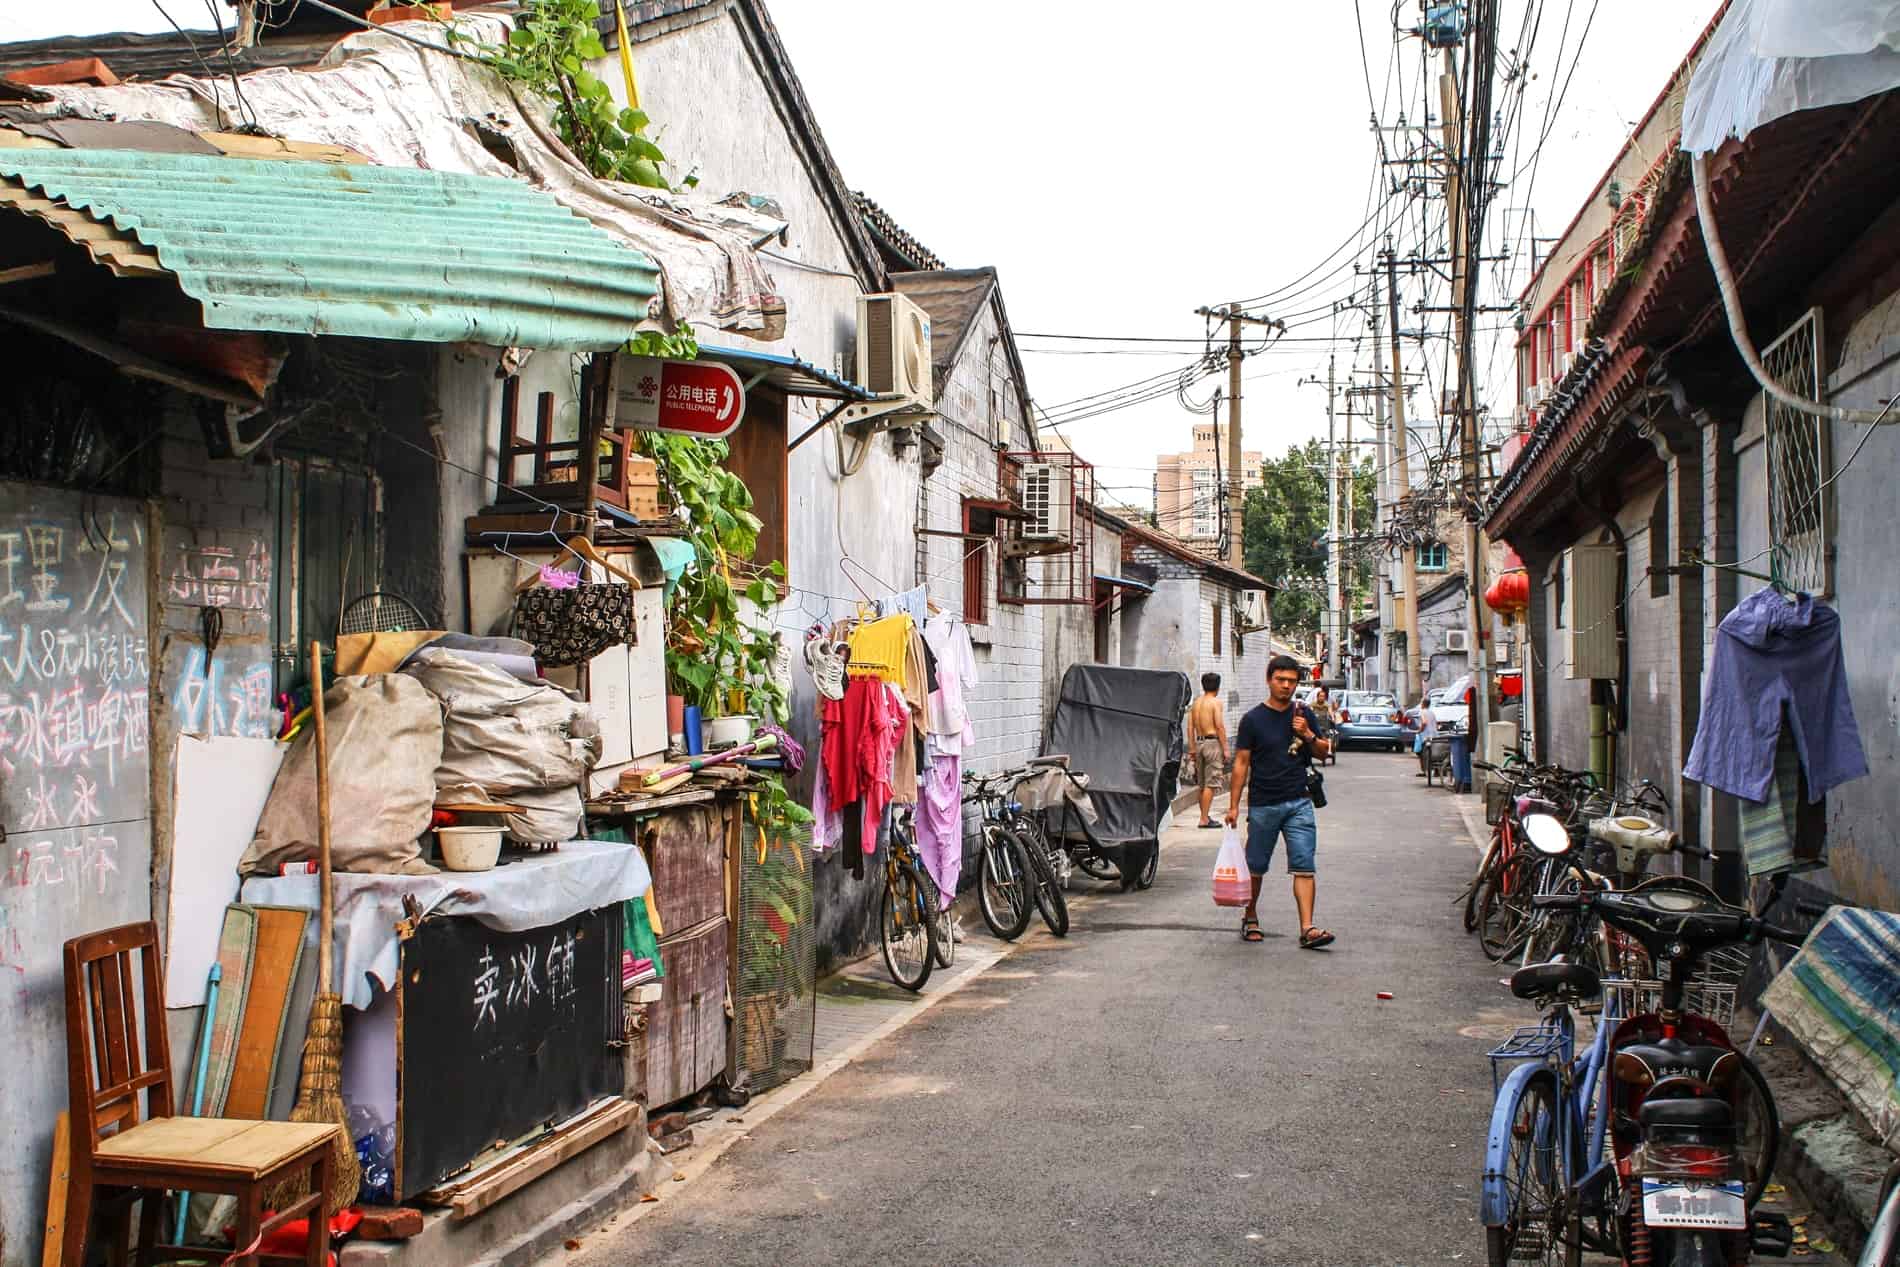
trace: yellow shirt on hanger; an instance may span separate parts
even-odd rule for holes
[[[909,614],[900,613],[889,617],[860,624],[849,635],[850,659],[847,670],[851,676],[874,676],[902,687],[904,663],[914,625]]]

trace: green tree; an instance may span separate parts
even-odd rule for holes
[[[1284,457],[1262,463],[1263,486],[1247,493],[1243,513],[1243,557],[1248,570],[1283,587],[1272,604],[1274,630],[1280,636],[1309,637],[1320,630],[1320,615],[1326,604],[1322,591],[1327,565],[1327,451],[1324,442],[1315,439],[1289,449]],[[1343,534],[1349,538],[1345,557],[1354,567],[1354,597],[1359,606],[1370,603],[1374,549],[1363,543],[1375,521],[1376,472],[1373,462],[1365,459],[1354,473],[1354,524]]]

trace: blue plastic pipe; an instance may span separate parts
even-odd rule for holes
[[[201,1116],[208,1071],[211,1037],[221,980],[221,965],[215,961],[208,972],[206,1001],[199,1042],[195,1056],[194,1083],[190,1116]],[[177,1193],[174,1235],[181,1245],[185,1239],[185,1224],[191,1194],[187,1190]]]

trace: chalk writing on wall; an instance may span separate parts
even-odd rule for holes
[[[254,538],[247,547],[212,544],[179,547],[166,580],[166,602],[261,612],[267,610],[271,596],[272,560],[262,538]]]
[[[273,673],[269,661],[258,661],[231,670],[222,656],[207,656],[202,646],[190,647],[170,699],[180,729],[187,732],[215,736],[266,738],[275,735],[277,718],[272,702]]]
[[[151,871],[148,686],[156,652],[149,643],[149,567],[145,509],[134,502],[21,484],[0,483],[0,824],[7,832],[0,844],[0,1015],[9,1039],[0,1087],[0,1120],[30,1124],[51,1122],[65,1095],[60,949],[67,938],[151,916]],[[30,1130],[0,1162],[0,1193],[20,1195],[18,1202],[0,1199],[0,1238],[6,1263],[29,1256],[38,1238],[51,1146],[44,1130]]]
[[[492,946],[485,946],[472,982],[471,1003],[474,1029],[500,1022],[502,1012],[531,1011],[540,1000],[557,1005],[570,1002],[577,994],[576,967],[577,939],[575,929],[570,928],[549,935],[545,949],[539,940],[518,941],[497,960]]]
[[[117,508],[75,517],[28,514],[17,519],[0,518],[0,777],[5,777],[5,826],[13,832],[41,832],[142,817],[147,786],[149,648],[143,615],[142,519]],[[109,846],[88,847],[75,840],[53,854],[17,851],[7,871],[13,885],[48,884],[53,862],[76,879],[79,868],[103,880],[115,870]]]
[[[11,856],[0,879],[9,888],[59,890],[77,897],[84,893],[103,895],[108,891],[112,877],[118,874],[119,841],[110,830],[94,828],[16,844],[10,842]]]

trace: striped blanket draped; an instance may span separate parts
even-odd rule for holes
[[[1765,993],[1763,1003],[1808,1052],[1890,1146],[1900,1133],[1900,914],[1839,906],[1832,908]]]

